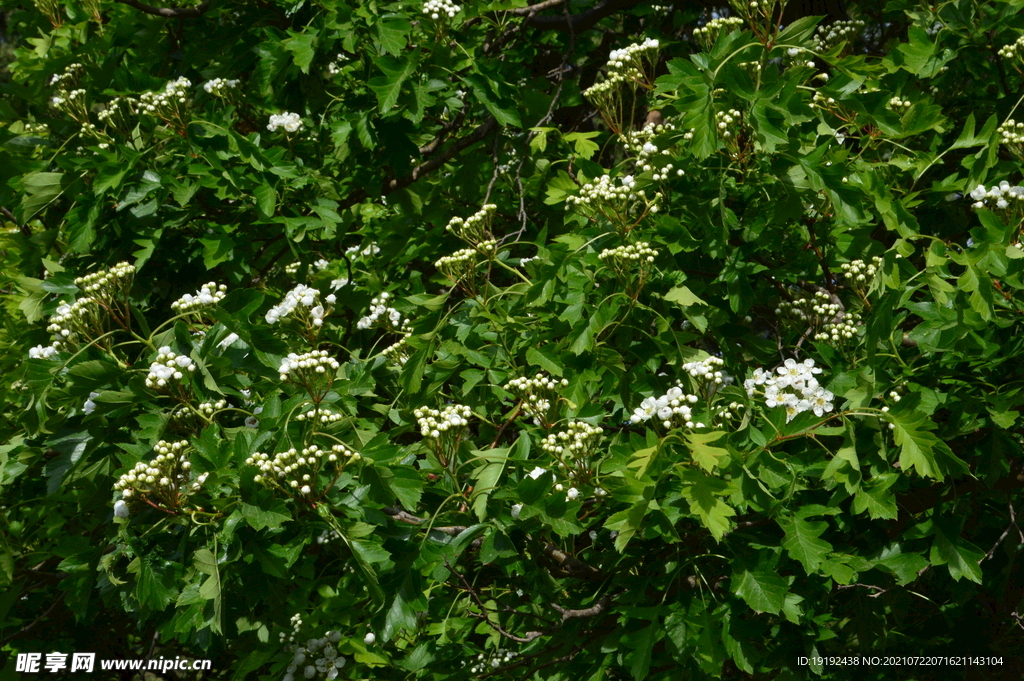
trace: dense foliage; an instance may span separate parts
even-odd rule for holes
[[[623,1],[362,2],[217,0],[161,9],[135,0],[7,3],[0,80],[0,285],[3,289],[0,448],[0,637],[12,679],[15,652],[92,651],[109,658],[212,658],[211,678],[844,679],[852,673],[812,658],[854,654],[999,656],[984,678],[1021,678],[1024,593],[1016,503],[1024,483],[1022,365],[1024,160],[1024,1],[851,2],[824,20],[766,0],[722,8]],[[960,669],[858,667],[859,679],[949,678]]]

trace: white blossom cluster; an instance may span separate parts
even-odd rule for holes
[[[297,674],[301,673],[301,678],[310,679],[322,678],[328,681],[332,681],[337,678],[341,670],[346,664],[345,658],[339,655],[336,644],[341,640],[340,632],[332,630],[325,633],[324,637],[310,639],[304,647],[294,643],[290,648],[293,655],[292,661],[287,668],[281,681],[295,681]]]
[[[552,400],[557,401],[557,390],[568,386],[568,379],[557,380],[549,377],[543,372],[539,372],[533,378],[521,377],[514,378],[506,383],[505,389],[512,393],[522,402],[523,409],[527,415],[533,418],[538,425],[545,424],[552,408]]]
[[[445,432],[456,431],[468,425],[468,420],[473,413],[467,405],[452,404],[439,411],[431,408],[418,408],[413,412],[422,436],[435,439],[440,438]]]
[[[867,282],[874,278],[882,262],[881,256],[874,256],[870,262],[860,259],[841,264],[840,268],[847,279],[852,282],[862,283]]]
[[[271,132],[275,131],[279,128],[283,128],[287,132],[292,133],[298,131],[302,126],[302,121],[299,114],[291,112],[283,112],[285,113],[271,115],[269,121],[267,128]]]
[[[990,200],[996,209],[1007,210],[1012,207],[1019,207],[1024,199],[1024,186],[1012,186],[1005,180],[987,189],[981,183],[970,192],[970,197],[976,202],[971,205],[975,208],[992,207]]]
[[[335,374],[340,366],[339,362],[328,354],[326,350],[314,350],[302,354],[290,353],[281,363],[279,370],[280,381],[288,381],[311,384],[321,382],[325,378],[329,381]]]
[[[759,392],[763,395],[767,408],[781,407],[785,409],[788,422],[802,412],[811,411],[818,417],[833,410],[834,394],[819,385],[815,375],[820,374],[822,370],[814,366],[814,360],[809,358],[801,362],[791,359],[786,359],[783,365],[778,367],[775,372],[757,368],[750,379],[743,382],[748,396],[752,397]]]
[[[360,319],[357,323],[357,329],[368,329],[376,325],[382,326],[389,331],[405,335],[410,332],[409,322],[398,310],[386,305],[391,296],[388,292],[383,292],[371,300],[369,314]]]
[[[275,324],[282,319],[290,315],[301,321],[309,322],[316,327],[322,326],[324,318],[329,312],[330,306],[337,300],[333,293],[324,298],[328,305],[328,309],[318,303],[319,295],[319,290],[303,284],[298,284],[286,294],[284,299],[265,313],[265,319],[268,324]]]
[[[690,376],[711,385],[731,384],[732,378],[720,369],[724,366],[724,362],[721,358],[714,356],[709,356],[707,359],[688,362],[682,365],[682,369],[687,372]]]
[[[836,21],[826,26],[819,26],[814,37],[814,51],[819,53],[828,51],[841,42],[851,42],[864,30],[865,24],[862,20],[848,20],[846,21]]]
[[[317,407],[307,411],[298,413],[294,417],[294,421],[318,421],[323,424],[333,423],[343,419],[344,415],[332,411],[326,407]]]
[[[236,79],[215,78],[203,84],[204,91],[214,96],[225,98],[234,90],[239,87],[240,81]]]
[[[453,235],[475,247],[484,242],[493,241],[494,237],[490,230],[497,208],[496,204],[485,204],[478,212],[467,218],[453,217],[449,222],[445,229]]]
[[[698,396],[684,393],[681,387],[676,386],[669,389],[667,393],[657,398],[651,397],[645,398],[630,418],[631,423],[640,423],[656,417],[664,427],[669,428],[680,425],[690,429],[697,428],[704,428],[705,424],[695,420],[694,407],[699,401]]]
[[[169,346],[163,346],[158,349],[158,354],[155,361],[151,363],[146,380],[146,387],[158,389],[165,388],[173,381],[181,381],[186,374],[190,374],[195,371],[196,365],[189,356],[175,354]]]
[[[455,4],[450,0],[425,0],[423,7],[423,12],[433,20],[437,20],[445,16],[449,19],[453,19],[461,9],[461,6]]]
[[[1001,57],[1008,60],[1016,59],[1024,56],[1024,35],[1022,35],[1013,43],[1005,45],[999,49],[998,54]]]
[[[481,653],[476,656],[474,663],[470,668],[470,674],[481,674],[497,668],[503,664],[510,663],[517,654],[502,648],[500,648],[492,655]],[[465,660],[462,665],[465,666]]]
[[[227,286],[222,284],[218,286],[213,281],[203,285],[196,294],[192,294],[186,293],[179,299],[171,304],[171,309],[180,314],[193,312],[217,303],[226,296]]]
[[[178,79],[168,82],[162,92],[148,92],[141,95],[139,101],[139,111],[151,114],[166,120],[178,123],[183,122],[187,116],[187,109],[190,103],[189,91],[192,85],[191,81],[184,77],[179,77]]]
[[[276,454],[272,459],[268,454],[257,452],[246,459],[246,464],[258,468],[260,472],[253,476],[253,480],[258,484],[287,490],[290,494],[297,494],[308,497],[315,494],[318,474],[323,466],[338,467],[338,463],[345,460],[358,461],[361,456],[343,444],[339,443],[332,446],[330,450],[324,450],[314,444],[299,450],[292,448]]]
[[[337,541],[342,537],[336,530],[328,529],[321,532],[321,533],[317,538],[317,543],[321,545]]]
[[[912,102],[908,100],[903,100],[898,96],[894,96],[888,100],[888,107],[892,110],[898,113],[902,113],[911,108]]]
[[[172,442],[161,440],[154,447],[156,455],[150,462],[140,462],[127,472],[120,476],[113,486],[114,490],[121,492],[122,499],[126,500],[138,496],[151,496],[157,501],[169,506],[180,506],[180,495],[189,495],[200,490],[208,477],[208,473],[203,473],[190,482],[192,465],[187,456],[189,445],[187,440]]]
[[[708,21],[704,26],[693,29],[693,35],[694,39],[698,40],[702,43],[706,50],[710,50],[714,45],[720,35],[730,33],[734,30],[741,28],[744,22],[742,18],[738,17],[719,17]]]

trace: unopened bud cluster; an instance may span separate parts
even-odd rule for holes
[[[345,658],[339,655],[337,644],[342,637],[339,631],[332,630],[325,633],[324,637],[311,639],[303,646],[294,643],[289,649],[293,656],[281,681],[293,681],[297,678],[312,679],[324,679],[328,681],[334,681],[346,663]],[[293,634],[289,640],[294,640],[302,621],[298,620],[293,626]]]
[[[892,110],[898,113],[903,113],[911,108],[912,102],[908,100],[903,100],[898,96],[894,96],[888,100],[888,107]]]
[[[865,283],[871,281],[877,273],[882,261],[881,256],[874,256],[870,262],[860,259],[841,264],[840,268],[847,280],[853,283]]]
[[[850,43],[858,37],[864,29],[865,23],[860,20],[848,20],[846,21],[836,21],[826,26],[819,26],[814,37],[815,46],[813,51],[820,52],[826,52],[842,42]]]
[[[182,381],[185,377],[195,371],[196,365],[190,357],[174,353],[168,345],[159,348],[156,360],[152,362],[146,380],[146,387],[157,389],[167,389],[174,383]]]
[[[1024,35],[1022,35],[1013,43],[1005,45],[999,49],[998,53],[1000,57],[1010,60],[1018,59],[1024,56]]]
[[[294,421],[317,421],[323,424],[328,424],[337,422],[345,418],[342,414],[334,412],[325,407],[318,407],[306,411],[295,414]]]
[[[478,212],[467,218],[453,217],[446,226],[446,230],[458,238],[477,248],[484,242],[489,242],[494,240],[491,227],[497,208],[496,204],[485,204]]]
[[[823,370],[814,366],[814,361],[808,358],[801,362],[789,358],[774,372],[759,368],[755,369],[751,378],[743,382],[748,396],[763,395],[767,408],[783,407],[786,411],[787,423],[804,411],[813,411],[817,417],[833,410],[833,394],[820,386],[815,376]]]
[[[705,359],[688,362],[682,365],[682,369],[699,382],[709,385],[720,386],[724,384],[732,384],[733,378],[721,370],[724,365],[724,361],[720,358],[715,356],[710,356]]]
[[[669,389],[667,393],[657,398],[651,397],[645,398],[630,418],[631,423],[640,423],[655,418],[666,428],[680,426],[691,429],[696,428],[704,428],[705,424],[695,420],[695,406],[699,401],[699,396],[685,393],[679,385]]]
[[[383,292],[371,300],[369,314],[360,319],[357,323],[357,329],[368,329],[374,326],[382,326],[387,331],[406,335],[411,331],[409,323],[398,310],[386,305],[391,296],[389,292]]]
[[[731,33],[734,30],[742,28],[744,22],[742,18],[738,17],[720,17],[709,21],[704,25],[693,30],[693,38],[699,41],[704,46],[705,50],[710,50],[717,40],[720,35]]]
[[[438,20],[444,17],[452,20],[462,8],[458,5],[454,4],[451,0],[425,0],[422,12],[434,20]]]
[[[213,281],[202,286],[198,292],[194,294],[186,293],[182,297],[171,304],[171,309],[180,314],[194,312],[208,306],[216,304],[226,296],[227,286],[222,284],[218,286]]]
[[[191,99],[189,93],[192,83],[187,78],[181,77],[175,80],[168,82],[162,92],[148,92],[141,95],[139,101],[139,112],[153,115],[176,127],[179,131],[183,131],[189,120],[189,108]]]
[[[526,414],[534,419],[538,425],[546,425],[549,421],[552,410],[553,401],[557,402],[558,397],[557,393],[558,389],[568,386],[568,379],[557,380],[549,377],[541,371],[532,378],[520,377],[514,378],[506,383],[505,388],[521,401]]]
[[[468,420],[473,413],[467,405],[452,404],[439,411],[431,408],[418,408],[413,412],[422,436],[435,439],[441,438],[444,434],[450,431],[458,431],[468,425]]]
[[[187,440],[172,442],[161,440],[154,447],[156,455],[151,461],[138,463],[115,482],[114,489],[121,492],[122,499],[130,499],[137,496],[148,496],[168,507],[177,507],[181,505],[180,496],[189,495],[201,489],[209,474],[204,473],[198,476],[190,483],[192,467],[187,455],[190,446]]]
[[[348,461],[356,461],[360,459],[360,455],[341,443],[332,446],[330,450],[323,450],[314,444],[299,450],[292,448],[277,454],[272,459],[268,454],[257,452],[245,460],[246,464],[258,468],[260,472],[253,476],[254,483],[285,490],[291,494],[309,497],[315,494],[317,487],[317,477],[322,468],[336,468]]]

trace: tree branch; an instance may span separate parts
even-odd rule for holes
[[[128,5],[145,13],[164,18],[193,18],[201,16],[210,8],[210,0],[206,0],[196,7],[185,7],[181,8],[175,7],[170,8],[156,7],[139,2],[139,0],[115,0],[116,2]]]

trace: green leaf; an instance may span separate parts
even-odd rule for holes
[[[808,575],[816,573],[826,557],[832,550],[832,545],[819,537],[826,531],[828,524],[822,521],[813,522],[797,517],[789,517],[777,521],[785,533],[782,544],[791,558],[800,562]]]
[[[753,570],[744,570],[732,577],[732,591],[739,596],[756,612],[765,612],[773,614],[778,614],[784,606],[788,588],[786,581],[780,576],[764,568],[760,568]]]
[[[412,54],[400,57],[382,56],[374,59],[374,64],[386,75],[370,78],[367,84],[377,97],[379,112],[386,113],[395,106],[404,83],[415,71],[419,64],[419,49]]]
[[[982,571],[980,565],[985,555],[979,548],[961,537],[958,528],[948,521],[936,521],[934,540],[931,548],[930,559],[933,566],[946,565],[952,578],[957,581],[964,577],[978,584],[982,584]]]
[[[719,465],[722,459],[729,456],[729,452],[725,448],[711,446],[709,443],[718,441],[727,434],[722,431],[711,431],[702,433],[690,432],[686,433],[685,438],[687,442],[687,446],[694,461],[705,471],[710,472]]]
[[[287,51],[291,53],[294,62],[304,74],[308,74],[310,66],[315,56],[315,47],[317,40],[317,35],[314,33],[303,33],[297,34],[289,31],[290,38],[281,41],[281,43]]]

